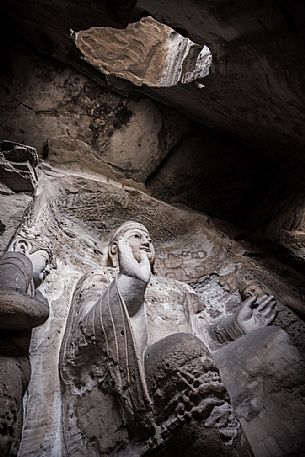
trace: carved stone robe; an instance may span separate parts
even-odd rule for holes
[[[117,287],[116,280],[111,273],[111,269],[107,269],[102,273],[92,273],[81,279],[75,291],[60,355],[60,372],[63,383],[65,395],[63,406],[64,441],[68,456],[76,455],[87,455],[89,445],[91,455],[106,455],[129,440],[125,424],[135,431],[143,425],[142,420],[149,410],[150,400],[147,392],[143,370],[143,365],[135,351],[134,337],[129,322],[127,309]],[[79,446],[79,438],[84,435],[86,443],[82,452]]]
[[[21,434],[23,413],[22,408],[22,398],[27,388],[30,377],[30,364],[28,354],[32,328],[45,322],[48,317],[48,303],[34,287],[32,277],[32,262],[24,255],[17,252],[7,252],[0,261],[0,453],[1,457],[17,455]]]
[[[63,431],[64,445],[68,456],[81,456],[120,455],[120,448],[124,456],[144,455],[146,451],[140,451],[141,443],[149,440],[151,430],[155,427],[156,412],[153,408],[146,384],[143,354],[137,350],[137,327],[133,325],[116,283],[112,269],[105,269],[100,273],[90,273],[78,283],[73,298],[61,351],[60,362],[60,369],[63,387]],[[216,367],[205,345],[192,334],[192,316],[196,310],[197,296],[188,285],[172,279],[152,277],[145,294],[144,312],[147,317],[147,347],[154,348],[160,340],[165,342],[167,354],[171,354],[171,344],[174,351],[177,341],[170,336],[180,335],[183,341],[177,345],[185,350],[193,344],[182,344],[191,337],[194,345],[200,349],[196,352],[197,362],[193,364],[193,354],[186,353],[185,360],[190,360],[189,372],[186,376],[194,377],[192,370],[203,373],[205,385],[209,384],[211,388],[209,395],[214,398],[215,393],[218,397],[220,411],[215,416],[215,424],[225,409],[227,421],[220,421],[222,430],[216,432],[225,434],[228,441],[240,434],[238,423],[232,413],[228,395],[221,381]],[[155,358],[155,350],[145,354],[151,357],[160,368],[159,379],[168,377],[168,371],[173,369],[172,364]],[[160,390],[154,382],[152,369],[146,369],[150,374],[150,384],[157,395]],[[181,387],[181,396],[190,388],[188,382],[178,382]],[[170,390],[165,388],[163,402],[167,403],[171,399],[165,399]],[[170,428],[177,425],[175,421],[167,420]],[[197,403],[208,400],[199,394]],[[133,450],[132,441],[139,443],[137,449]],[[203,359],[206,361],[207,371],[202,368]],[[174,400],[173,411],[178,407],[178,401]],[[200,382],[194,379],[195,385]],[[249,455],[247,451],[243,455]]]

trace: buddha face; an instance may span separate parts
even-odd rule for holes
[[[40,249],[36,251],[31,254],[27,255],[31,261],[33,266],[33,278],[35,286],[36,287],[38,287],[43,281],[50,272],[51,268],[50,263],[50,258],[49,253],[45,250]]]
[[[248,285],[243,289],[242,294],[243,299],[246,299],[254,296],[258,298],[262,297],[262,296],[266,295],[266,290],[265,292],[259,283],[255,283],[253,282]]]
[[[23,254],[30,259],[33,267],[33,278],[35,287],[38,287],[43,281],[49,273],[51,269],[50,258],[49,252],[43,249],[38,249],[31,253],[32,247],[30,242],[24,239],[18,239],[13,245],[13,249],[15,252],[19,252]]]
[[[140,253],[142,250],[146,254],[151,265],[154,263],[155,257],[155,252],[154,247],[151,241],[151,238],[148,232],[143,230],[139,228],[136,228],[128,230],[124,233],[124,238],[128,240],[128,243],[132,251],[134,257],[139,263],[140,259]]]
[[[114,240],[110,244],[109,251],[109,255],[112,259],[113,267],[118,265],[117,255],[118,251],[117,239],[121,237],[127,240],[130,247],[133,255],[136,260],[140,263],[140,252],[144,252],[147,256],[152,267],[155,260],[155,250],[151,240],[151,238],[146,228],[142,224],[132,223],[127,223],[122,225],[118,231]]]

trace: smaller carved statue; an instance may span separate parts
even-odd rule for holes
[[[67,455],[85,456],[87,451],[92,456],[139,456],[150,455],[179,456],[184,455],[187,446],[189,456],[250,456],[251,452],[234,415],[226,389],[220,377],[218,369],[206,345],[201,339],[196,315],[199,305],[198,297],[191,287],[174,279],[158,277],[154,273],[155,252],[148,230],[141,224],[131,221],[120,226],[112,236],[108,249],[109,266],[99,273],[93,272],[83,278],[75,290],[61,350],[60,370],[63,383],[63,434]],[[218,347],[256,329],[269,324],[274,319],[276,302],[273,297],[264,296],[259,299],[251,298],[243,302],[235,314],[209,328],[209,339]]]
[[[245,300],[252,297],[256,297],[260,299],[265,295],[270,296],[274,293],[282,296],[281,300],[277,300],[277,304],[276,308],[277,312],[273,325],[281,328],[286,331],[289,336],[291,342],[297,347],[301,354],[305,355],[305,323],[301,316],[295,311],[294,303],[289,300],[286,305],[285,300],[285,290],[281,295],[277,286],[277,292],[272,291],[270,286],[266,285],[263,280],[261,273],[260,273],[253,269],[249,269],[242,272],[237,279],[237,286],[241,296]]]
[[[209,346],[211,350],[219,349],[224,344],[236,340],[242,336],[269,325],[274,321],[278,311],[276,307],[277,303],[274,296],[261,291],[259,295],[252,293],[250,296],[248,293],[242,296],[244,300],[239,308],[230,316],[219,319],[219,321],[209,327],[209,334],[211,338],[209,342]]]
[[[32,329],[44,323],[48,318],[49,313],[48,302],[37,289],[50,270],[52,263],[52,253],[50,243],[48,239],[29,230],[23,229],[16,237],[0,261],[0,453],[1,457],[17,455],[21,435],[23,414],[22,409],[22,399],[28,385],[31,371],[28,351],[30,343]]]
[[[256,457],[266,456],[271,457],[304,456],[305,436],[305,387],[303,381],[305,377],[305,360],[300,351],[304,337],[304,323],[290,310],[278,301],[276,306],[277,316],[275,317],[275,312],[262,305],[263,297],[271,297],[271,291],[257,276],[256,270],[241,271],[241,275],[237,279],[237,284],[242,298],[253,305],[260,303],[253,312],[257,330],[241,337],[230,344],[221,347],[213,353],[223,380],[229,392],[232,404],[249,442]],[[274,320],[274,325],[265,327],[264,322]],[[260,314],[256,314],[258,310],[262,310]]]

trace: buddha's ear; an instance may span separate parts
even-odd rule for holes
[[[108,252],[108,256],[113,267],[118,267],[119,264],[118,259],[118,243],[115,241],[114,241],[109,245]]]
[[[27,240],[23,239],[17,239],[12,245],[12,250],[16,252],[19,252],[25,255],[27,255],[31,249],[31,245]]]

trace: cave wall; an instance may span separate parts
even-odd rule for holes
[[[32,370],[31,381],[25,398],[26,413],[19,456],[38,455],[42,456],[61,455],[64,445],[62,438],[60,379],[58,370],[59,354],[73,293],[78,280],[85,274],[91,272],[97,273],[106,265],[108,236],[111,231],[126,220],[135,220],[146,225],[150,232],[156,248],[157,258],[155,268],[157,275],[189,283],[200,296],[199,322],[211,324],[228,315],[240,305],[239,281],[249,272],[272,293],[279,297],[279,312],[274,325],[285,330],[296,348],[303,353],[305,349],[305,324],[298,314],[304,314],[304,305],[300,297],[304,291],[303,278],[293,270],[277,261],[258,259],[253,256],[256,252],[251,245],[232,239],[216,226],[212,219],[198,212],[187,209],[179,209],[155,199],[140,191],[102,177],[53,168],[45,171],[40,177],[38,191],[31,213],[30,223],[51,239],[57,266],[39,289],[50,302],[50,317],[46,323],[33,331],[30,351]],[[281,448],[280,455],[285,455],[286,450]],[[272,429],[266,439],[274,434]],[[156,302],[156,316],[159,307]],[[293,395],[297,395],[297,385]]]
[[[160,162],[188,129],[189,121],[181,114],[172,109],[161,105],[145,97],[126,97],[95,83],[72,68],[52,60],[29,53],[18,51],[11,55],[1,86],[0,121],[0,132],[1,138],[14,140],[21,143],[30,144],[36,149],[41,159],[45,159],[51,165],[80,170],[89,170],[114,178],[142,183],[153,172]]]
[[[279,301],[275,326],[286,331],[285,348],[291,344],[303,354],[305,349],[304,229],[304,38],[302,24],[303,5],[298,0],[291,9],[283,2],[233,1],[202,2],[193,0],[178,3],[146,0],[123,2],[84,2],[76,7],[72,2],[24,2],[13,0],[3,15],[1,62],[4,69],[0,82],[0,138],[36,147],[39,159],[38,189],[16,191],[5,185],[1,186],[1,246],[3,250],[24,218],[52,240],[57,266],[39,289],[50,301],[50,319],[33,333],[30,352],[32,368],[32,378],[24,400],[26,411],[19,457],[61,455],[63,448],[61,432],[61,396],[58,370],[59,352],[75,286],[84,274],[105,266],[106,246],[110,231],[128,219],[135,219],[148,227],[155,242],[157,253],[156,271],[160,275],[190,284],[200,297],[200,319],[212,324],[220,317],[228,316],[240,303],[239,279],[248,275],[264,285]],[[192,40],[186,66],[196,62],[198,49],[208,45],[212,58],[209,74],[192,82],[173,79],[172,87],[152,87],[148,65],[133,65],[134,38],[125,27],[132,21],[133,34],[141,18],[154,17],[144,23],[155,26],[155,31]],[[96,57],[93,65],[91,59],[95,44],[105,46],[100,37],[108,37],[119,57],[122,40],[127,54],[121,63],[125,72],[112,74],[110,58],[106,72]],[[274,426],[264,434],[264,452],[269,456],[287,455],[287,442],[271,448]],[[256,435],[248,428],[249,439],[254,446],[267,414],[259,408],[254,413]],[[78,45],[69,29],[92,39],[92,26],[94,30],[94,47]],[[292,397],[301,395],[297,383],[290,388]],[[149,54],[155,50],[153,45],[144,50]],[[247,422],[241,404],[240,417]],[[289,414],[296,414],[293,403]],[[269,347],[277,346],[276,338]],[[133,71],[133,81],[127,74]]]

